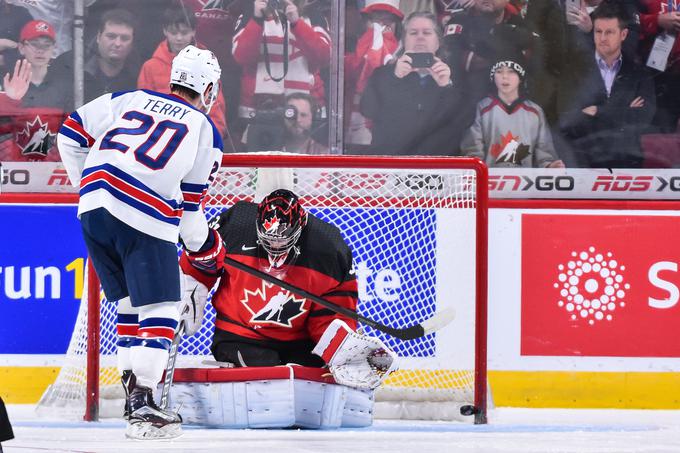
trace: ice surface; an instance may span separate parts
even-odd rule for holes
[[[297,430],[213,430],[186,428],[182,437],[171,441],[133,441],[124,438],[124,425],[122,421],[107,421],[96,423],[49,421],[36,418],[32,406],[10,405],[9,410],[16,438],[3,444],[4,451],[12,453],[41,452],[120,452],[128,453],[154,451],[172,452],[273,453],[398,453],[407,452],[430,453],[489,453],[530,452],[553,453],[569,452],[580,453],[680,453],[680,411],[515,409],[499,408],[491,411],[489,425],[475,425],[454,423],[394,421],[377,421],[372,428],[323,431]]]

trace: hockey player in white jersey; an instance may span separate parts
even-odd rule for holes
[[[172,438],[181,434],[181,418],[178,414],[161,409],[153,401],[153,390],[161,379],[179,320],[180,278],[176,245],[180,238],[193,264],[209,273],[219,271],[224,253],[221,237],[208,227],[201,205],[201,201],[221,162],[222,142],[219,133],[207,115],[219,91],[220,67],[212,52],[188,45],[173,60],[169,95],[145,90],[106,94],[86,104],[71,114],[61,127],[58,138],[59,151],[72,184],[80,188],[78,213],[89,254],[108,300],[118,302],[118,362],[127,394],[126,415],[128,419],[127,436],[134,438]]]

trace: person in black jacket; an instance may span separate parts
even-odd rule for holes
[[[570,106],[559,116],[559,123],[562,134],[570,145],[578,166],[594,168],[639,168],[642,163],[640,136],[650,124],[655,110],[654,84],[649,74],[622,51],[622,45],[628,34],[626,16],[617,4],[603,3],[592,15],[594,32],[595,54],[584,73],[574,75],[570,81],[573,100]]]
[[[376,69],[369,80],[360,102],[361,113],[373,123],[371,144],[368,154],[397,155],[451,155],[457,152],[462,130],[466,127],[455,120],[460,97],[460,87],[453,81],[450,67],[437,56],[441,39],[441,31],[433,14],[426,12],[411,13],[404,23],[403,47],[404,53],[400,54],[394,63]],[[430,61],[425,63],[426,67],[414,58],[413,53],[428,54]]]
[[[7,413],[3,400],[0,397],[0,442],[10,440],[14,438],[13,430],[12,429]],[[2,452],[2,447],[0,444],[0,452]]]

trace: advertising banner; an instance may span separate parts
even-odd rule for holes
[[[521,247],[521,355],[528,356],[680,357],[680,344],[678,330],[680,323],[679,286],[680,241],[676,239],[680,231],[680,217],[655,215],[585,215],[537,214],[523,213],[522,218]]]
[[[82,240],[75,206],[3,205],[0,209],[0,319],[0,354],[62,354],[66,352],[79,306],[83,285],[86,250]]]

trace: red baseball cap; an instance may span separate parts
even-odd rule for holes
[[[34,39],[41,37],[49,37],[52,41],[56,41],[56,36],[55,31],[52,25],[47,22],[43,20],[34,20],[27,23],[22,29],[20,33],[20,41],[26,41]]]
[[[375,11],[385,11],[395,15],[400,19],[404,19],[404,14],[399,8],[399,0],[367,0],[366,3],[365,8],[360,11],[363,13],[369,13]]]

